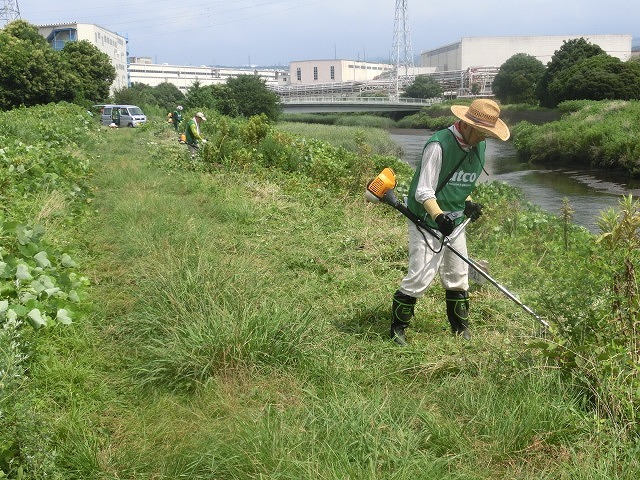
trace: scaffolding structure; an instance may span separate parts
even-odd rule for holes
[[[329,96],[352,97],[387,95],[396,88],[401,91],[414,81],[410,75],[395,78],[395,71],[389,75],[381,75],[376,80],[355,82],[342,82],[311,84],[281,85],[268,85],[268,87],[282,98],[297,97]],[[450,98],[476,96],[493,96],[492,87],[493,81],[500,67],[474,67],[463,70],[455,70],[429,73],[428,75],[439,83],[443,90],[444,96]]]
[[[446,97],[473,96],[493,96],[492,87],[493,81],[500,67],[471,67],[464,70],[454,70],[435,72],[428,75],[440,84]]]
[[[9,23],[20,18],[20,13],[18,4],[17,0],[2,0],[0,3],[0,27],[4,27]]]

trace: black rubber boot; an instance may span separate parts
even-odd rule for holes
[[[460,336],[465,340],[469,340],[471,336],[468,330],[468,315],[469,307],[468,292],[464,291],[458,291],[446,290],[446,303],[448,319],[453,333]]]
[[[390,334],[395,343],[402,346],[407,345],[405,330],[409,325],[410,320],[414,314],[414,307],[417,299],[396,290],[393,297],[392,310],[392,318]]]

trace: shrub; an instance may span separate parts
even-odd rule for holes
[[[637,266],[640,261],[640,203],[629,196],[621,199],[619,211],[609,210],[601,215],[599,224],[602,234],[593,245],[572,256],[571,269],[564,277],[557,271],[554,277],[556,284],[553,293],[546,299],[550,310],[556,313],[554,336],[548,341],[537,344],[573,381],[601,415],[633,434],[638,434],[637,412],[640,408],[640,400],[637,395],[640,378],[640,298],[638,290]],[[578,285],[575,281],[576,277],[582,279]]]

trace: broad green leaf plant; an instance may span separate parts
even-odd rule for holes
[[[7,322],[26,322],[36,329],[57,324],[71,324],[76,307],[79,303],[82,290],[88,283],[88,278],[76,274],[75,263],[67,253],[56,251],[42,242],[43,229],[38,226],[31,227],[17,222],[0,222],[0,237],[4,246],[0,248],[0,324]]]

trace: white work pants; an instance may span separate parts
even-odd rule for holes
[[[468,280],[468,264],[462,260],[430,233],[425,231],[421,232],[413,222],[409,222],[408,226],[409,254],[408,272],[400,284],[399,290],[405,294],[417,298],[422,297],[424,293],[439,272],[441,285],[447,290],[467,291],[469,287]],[[466,232],[463,228],[460,232],[454,231],[454,236],[450,238],[450,245],[467,258]],[[433,250],[440,251],[435,254]]]

